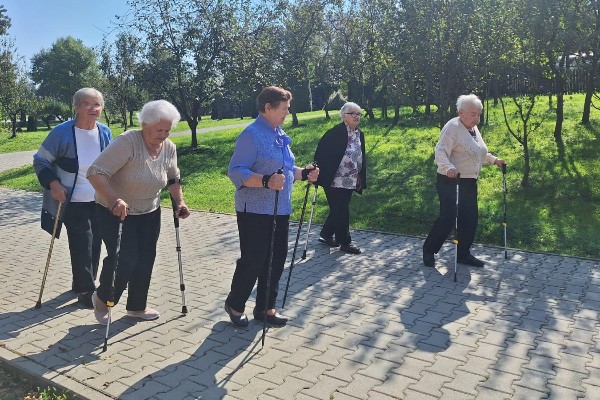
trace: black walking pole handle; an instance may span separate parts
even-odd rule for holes
[[[503,177],[503,191],[505,194],[508,193],[506,182],[506,178],[507,164],[505,163],[501,166]]]
[[[177,229],[179,226],[179,218],[177,218],[177,206],[172,195],[170,193],[170,198],[173,211],[174,224]]]
[[[283,168],[279,168],[276,173],[276,174],[281,175],[283,174]],[[279,190],[276,190],[276,192],[279,192]]]

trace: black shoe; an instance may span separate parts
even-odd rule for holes
[[[271,325],[281,327],[286,325],[288,320],[288,319],[284,317],[277,313],[274,315],[267,314],[267,317],[266,322]],[[264,315],[265,313],[263,309],[263,311],[259,311],[256,309],[254,309],[253,314],[255,320],[262,321],[264,320]]]
[[[428,252],[424,250],[423,251],[423,264],[427,267],[435,268],[435,258],[434,253]]]
[[[329,237],[325,238],[321,236],[318,240],[319,242],[327,245],[331,247],[337,247],[340,245],[331,237]]]
[[[345,245],[341,245],[340,248],[341,251],[352,254],[360,254],[361,252],[360,248],[359,248],[352,242],[350,243]]]
[[[468,255],[457,259],[458,263],[469,265],[476,267],[482,267],[486,264],[482,260],[478,259],[469,253]]]
[[[93,309],[92,296],[93,292],[89,292],[85,293],[79,293],[77,302],[85,308],[89,309]]]
[[[231,321],[235,326],[240,327],[247,327],[249,323],[247,316],[244,314],[238,316],[233,314],[232,309],[226,302],[224,308],[227,313],[229,316]]]

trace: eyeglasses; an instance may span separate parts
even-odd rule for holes
[[[351,116],[356,118],[357,117],[361,117],[361,113],[360,112],[356,113],[358,112],[348,112],[344,114],[348,115],[352,115]]]
[[[94,104],[85,103],[81,103],[78,107],[87,110],[94,109],[98,109],[102,108],[102,105],[98,103]]]

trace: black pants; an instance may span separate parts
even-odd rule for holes
[[[78,293],[93,292],[95,289],[95,280],[97,275],[102,241],[100,227],[96,215],[94,202],[70,202],[63,219],[67,231],[71,262],[71,266],[73,278],[72,289]]]
[[[456,218],[456,179],[449,178],[445,175],[437,174],[436,186],[440,203],[439,216],[435,221],[423,245],[423,251],[431,253],[438,253],[444,242],[454,227]],[[467,256],[474,239],[478,221],[477,188],[477,179],[465,179],[461,178],[459,185],[458,236],[458,257],[461,258]]]
[[[257,280],[256,309],[265,310],[265,304],[268,269],[273,222],[273,215],[237,212],[237,221],[239,234],[241,255],[237,262],[231,285],[231,290],[226,301],[235,311],[244,312],[246,303]],[[289,215],[277,215],[269,299],[267,304],[269,309],[275,308],[279,282],[287,255],[288,245]]]
[[[350,217],[349,205],[354,189],[348,189],[328,187],[324,189],[329,207],[329,213],[325,221],[321,230],[320,235],[324,238],[335,236],[336,241],[341,245],[348,245],[351,241],[351,237],[349,229]]]
[[[146,309],[147,297],[154,263],[156,255],[156,247],[161,225],[161,212],[159,208],[152,212],[140,215],[128,215],[123,222],[117,269],[115,280],[114,302],[117,303],[126,287],[128,287],[128,295],[126,309],[132,311],[142,311]],[[112,283],[118,234],[119,218],[114,216],[109,210],[97,203],[96,207],[102,230],[102,235],[107,251],[107,256],[103,261],[103,266],[100,277],[100,285],[97,291],[98,297],[104,301],[109,300]]]

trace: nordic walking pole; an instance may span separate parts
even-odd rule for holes
[[[314,188],[315,187],[314,193],[312,201],[311,209],[307,226],[306,239],[303,254],[301,258],[302,260],[306,259],[307,254],[307,250],[309,239],[312,220],[315,206],[316,203],[318,186],[315,182],[314,184]]]
[[[115,281],[117,272],[121,241],[123,224],[123,220],[119,219],[119,223],[118,230],[116,246],[114,266],[112,277],[111,289],[110,291],[109,300],[105,303],[108,307],[109,311],[104,343],[103,352],[107,350],[108,339],[110,326],[112,319],[112,309],[115,304]]]
[[[505,259],[508,259],[507,252],[507,225],[506,202],[507,191],[506,178],[506,170],[507,166],[505,162],[503,165],[502,163],[503,185],[503,219],[504,241],[504,253]]]
[[[262,342],[262,347],[264,347],[266,331],[267,317],[268,303],[270,295],[271,277],[274,251],[274,247],[276,228],[276,220],[278,208],[279,190],[275,190],[275,197],[272,228],[269,261],[268,266],[266,286],[265,303],[265,307],[263,317],[263,326],[261,342]],[[277,172],[277,174],[283,174],[283,170],[281,167]]]
[[[45,268],[41,285],[40,290],[39,296],[35,306],[35,310],[41,308],[41,301],[44,288],[49,268],[50,261],[53,248],[53,244],[55,239],[61,212],[62,204],[60,201],[58,204],[57,212],[55,218],[51,240],[50,244]]]
[[[288,292],[291,277],[294,265],[296,252],[299,241],[300,236],[306,208],[309,192],[310,186],[309,182],[306,187],[306,190],[299,223],[293,251],[286,286],[282,303],[282,308],[284,308]]]
[[[187,314],[188,310],[187,309],[185,297],[185,286],[183,276],[183,271],[181,251],[179,229],[179,219],[177,216],[177,207],[175,203],[174,198],[170,195],[171,202],[173,210],[173,216],[176,235],[176,250],[178,255],[179,271],[180,288],[181,292],[182,302],[182,314]]]
[[[457,173],[456,180],[456,207],[455,230],[455,237],[454,241],[455,245],[455,251],[454,274],[454,282],[458,281],[457,280],[457,274],[458,252],[458,246],[459,242],[458,237],[458,227],[459,205],[459,189],[460,173]]]

